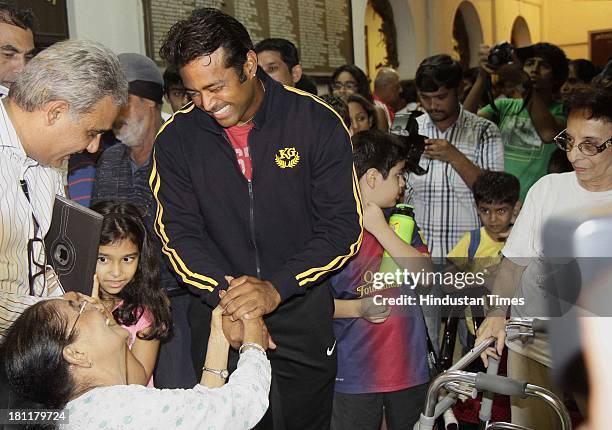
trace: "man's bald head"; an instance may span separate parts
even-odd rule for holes
[[[383,67],[378,70],[375,80],[375,87],[386,84],[395,82],[395,81],[399,82],[400,78],[398,73],[395,69],[388,67]]]
[[[395,69],[388,67],[383,67],[378,70],[374,83],[374,93],[386,104],[393,107],[398,103],[401,91],[400,83],[400,77],[398,73]]]

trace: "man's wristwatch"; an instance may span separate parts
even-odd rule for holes
[[[219,369],[221,370],[208,368],[204,366],[202,369],[204,371],[209,372],[225,380],[229,377],[229,373],[227,369]]]

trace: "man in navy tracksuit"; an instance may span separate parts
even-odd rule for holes
[[[278,84],[257,67],[257,57],[248,33],[238,21],[214,8],[195,10],[191,17],[172,26],[160,54],[178,68],[187,91],[193,102],[177,112],[161,129],[156,140],[151,185],[158,202],[156,228],[171,266],[183,282],[199,294],[199,303],[193,303],[190,313],[195,368],[202,366],[207,337],[209,308],[219,303],[219,290],[230,289],[220,304],[227,309],[223,328],[233,344],[240,344],[240,318],[265,315],[265,322],[277,348],[269,353],[273,371],[270,409],[258,428],[291,429],[329,429],[336,364],[335,340],[332,329],[333,303],[327,278],[358,251],[362,236],[361,207],[358,185],[353,169],[350,139],[346,127],[332,109],[310,94]],[[228,285],[226,275],[235,278]]]

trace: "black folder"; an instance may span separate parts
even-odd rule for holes
[[[51,224],[45,239],[45,245],[47,256],[47,264],[51,265],[58,276],[64,291],[73,291],[91,295],[99,247],[103,216],[77,203],[57,195],[55,199]]]

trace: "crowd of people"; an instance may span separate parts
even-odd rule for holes
[[[447,309],[440,305],[392,306],[385,299],[447,296],[450,286],[440,281],[415,281],[414,273],[486,273],[486,284],[476,295],[519,300],[517,305],[485,299],[484,320],[468,308],[456,329],[464,351],[493,336],[498,342],[481,357],[507,358],[507,375],[560,393],[550,378],[551,359],[548,338],[504,343],[507,316],[547,317],[547,292],[542,279],[543,227],[551,217],[612,204],[612,67],[599,70],[586,59],[569,60],[560,48],[546,42],[516,49],[504,64],[491,59],[492,47],[481,45],[479,68],[465,70],[447,53],[426,57],[409,80],[390,67],[381,67],[371,79],[353,63],[336,68],[328,82],[328,94],[317,96],[317,85],[304,73],[295,44],[275,37],[254,44],[243,24],[215,8],[200,8],[170,28],[159,54],[167,64],[163,75],[154,61],[138,53],[115,54],[97,42],[66,40],[35,54],[32,12],[0,1],[0,116],[0,409],[40,408],[67,409],[70,421],[60,428],[381,429],[408,429],[420,419],[430,381],[440,369],[442,321]],[[91,296],[63,290],[44,246],[56,195],[66,196],[104,217]],[[511,397],[511,423],[540,430],[557,428],[556,418],[539,402]],[[406,238],[389,218],[398,208],[414,214]],[[374,283],[377,272],[412,272],[412,282]],[[578,393],[571,393],[585,418],[588,400]],[[165,99],[174,114],[162,112]]]

